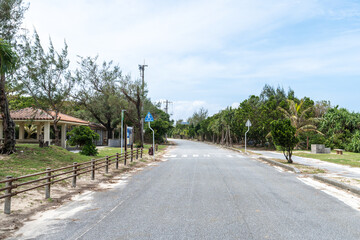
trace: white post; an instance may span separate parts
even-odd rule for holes
[[[248,128],[248,129],[245,134],[245,153],[246,153],[247,139],[247,134],[249,131],[249,127],[250,129],[251,123],[249,119],[248,119],[246,123],[246,125]]]
[[[42,129],[42,127],[40,123],[37,125],[37,140],[40,140],[40,136]]]
[[[64,148],[66,148],[66,136],[67,128],[67,124],[63,124],[61,127],[61,146]]]
[[[122,110],[121,115],[121,137],[120,141],[121,149],[121,155],[123,152],[123,125],[124,115],[124,111],[125,111],[127,110]]]
[[[245,134],[245,153],[246,153],[247,139],[247,134],[249,131],[249,127],[248,125],[248,129]]]
[[[44,143],[47,142],[48,142],[50,146],[50,122],[45,122],[44,125]]]
[[[151,128],[150,123],[149,121],[149,129],[152,130],[153,134],[153,158],[155,161],[155,150],[154,141],[155,143],[154,138],[154,130]]]
[[[20,123],[19,126],[19,140],[23,140],[24,138],[24,123]]]

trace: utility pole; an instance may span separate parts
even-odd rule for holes
[[[145,65],[145,61],[144,59],[144,64],[142,65],[139,64],[140,75],[142,79],[142,86],[141,103],[141,117],[143,114],[143,107],[145,98],[144,87],[145,86],[144,75],[145,67],[148,67],[148,65]],[[143,148],[144,138],[144,118],[142,117],[140,121],[141,121],[140,125],[141,127],[140,132],[141,130],[141,143]]]
[[[164,109],[167,114],[168,114],[169,106],[169,104],[173,103],[168,100],[166,100],[164,101],[165,105],[165,109]]]
[[[167,114],[168,114],[169,106],[169,104],[173,103],[168,100],[166,100],[161,103],[165,103],[165,109],[164,109]],[[165,133],[165,138],[167,143],[167,133]]]

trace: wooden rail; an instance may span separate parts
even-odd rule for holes
[[[5,187],[0,188],[0,192],[4,191],[4,195],[0,195],[0,199],[5,198],[4,207],[4,214],[11,214],[11,197],[19,194],[25,192],[42,187],[45,187],[45,198],[48,199],[51,195],[51,185],[64,180],[72,178],[72,187],[76,187],[77,176],[91,172],[91,180],[95,180],[95,171],[105,167],[105,173],[108,173],[110,165],[115,164],[115,168],[118,170],[119,164],[122,160],[125,166],[129,158],[132,163],[134,156],[137,160],[140,154],[141,159],[143,154],[143,149],[136,148],[121,154],[117,153],[114,155],[92,160],[87,162],[80,163],[74,162],[72,165],[55,169],[46,168],[46,171],[17,177],[7,176],[5,180],[0,180],[0,184],[5,182]],[[19,180],[37,176],[41,176],[37,179],[20,183]],[[29,184],[38,184],[38,185],[16,191],[13,189],[17,189],[21,186],[31,185]]]

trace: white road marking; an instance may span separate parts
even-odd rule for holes
[[[237,157],[242,158],[247,158],[245,156],[241,155],[236,155]]]
[[[174,155],[166,154],[162,156],[165,156],[163,157],[170,158],[174,158],[178,155]]]
[[[180,157],[185,158],[189,155],[185,154],[184,154]]]
[[[297,178],[304,183],[322,191],[336,198],[344,203],[349,206],[358,211],[360,211],[360,198],[343,190],[340,190],[334,187],[321,182],[319,182],[311,178]]]
[[[210,157],[210,155],[208,154],[204,154],[204,157]]]
[[[199,157],[199,155],[197,154],[193,154],[193,157]]]
[[[234,157],[231,155],[227,155],[227,157],[232,158]]]

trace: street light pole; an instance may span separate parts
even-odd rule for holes
[[[121,113],[121,137],[120,141],[121,149],[121,155],[123,152],[123,127],[124,113],[126,110],[122,110]]]

